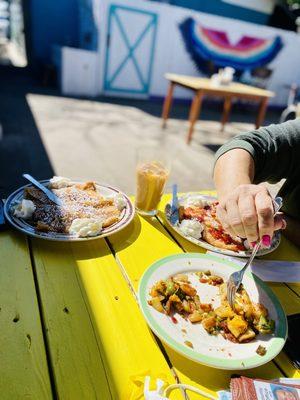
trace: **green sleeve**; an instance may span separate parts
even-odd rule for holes
[[[248,133],[239,135],[233,138],[219,149],[216,154],[216,160],[223,154],[233,149],[238,148],[244,149],[250,153],[254,160],[255,166],[255,175],[254,182],[257,183],[265,181],[275,182],[293,175],[295,171],[299,168],[300,156],[300,118],[277,125],[272,125],[255,130]]]

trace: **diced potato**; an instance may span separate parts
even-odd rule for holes
[[[247,322],[240,316],[239,315],[235,315],[233,318],[227,321],[227,326],[230,332],[237,338],[247,330],[248,326]]]
[[[221,302],[227,301],[227,287],[226,283],[224,283],[219,286],[219,293],[221,297]]]
[[[245,303],[251,303],[250,297],[249,296],[247,292],[244,288],[242,284],[241,285],[239,289],[238,288],[238,293],[242,296]]]
[[[181,313],[185,310],[184,309],[182,302],[181,301],[179,302],[173,302],[174,309],[179,313]]]
[[[200,311],[196,310],[191,314],[190,314],[188,318],[192,323],[196,323],[201,321],[203,316],[203,312],[201,313]]]
[[[225,304],[215,309],[215,311],[216,315],[222,319],[232,318],[234,316],[234,312],[229,305],[230,304]]]
[[[242,288],[236,295],[235,298],[235,311],[240,315],[247,314],[247,319],[251,320],[252,308],[252,304],[250,299],[246,291]]]
[[[217,322],[216,320],[216,316],[214,315],[209,315],[202,320],[202,324],[205,330],[209,332],[210,333],[214,331],[216,327]]]
[[[175,294],[174,294],[170,296],[165,306],[166,313],[169,314],[170,314],[171,308],[173,303],[175,303],[176,304],[176,308],[179,312],[182,308],[183,309],[182,303],[179,297]],[[177,304],[181,306],[178,308],[177,309]]]
[[[256,348],[256,353],[261,356],[264,356],[266,353],[267,352],[266,347],[259,345],[257,349]]]
[[[164,281],[162,280],[158,282],[151,288],[150,293],[151,296],[154,297],[158,296],[160,294],[165,294],[166,285]]]
[[[180,289],[187,295],[192,297],[196,295],[196,289],[187,284],[180,284]]]
[[[252,304],[249,297],[247,293],[243,288],[239,293],[236,294],[234,301],[234,309],[235,313],[242,316],[246,316],[247,320],[252,320],[253,318],[251,317],[252,313]],[[221,301],[222,305],[228,304],[227,297],[227,287],[226,283],[224,283],[219,286],[219,293],[221,297]]]
[[[237,294],[235,297],[234,303],[234,307],[235,313],[239,315],[243,315],[244,313],[244,306],[243,302],[241,298],[242,297]]]
[[[211,304],[208,304],[204,303],[200,305],[200,309],[204,312],[209,312],[213,310],[211,309],[213,309]]]
[[[153,286],[150,291],[149,294],[152,296],[150,297],[155,297],[159,295],[159,293],[156,289],[155,286]]]
[[[159,297],[153,297],[152,299],[148,301],[148,304],[152,306],[158,311],[162,313],[166,312],[165,311],[162,305],[161,301]]]
[[[170,296],[169,299],[170,301],[178,303],[181,303],[181,301],[179,297],[175,294],[174,294]]]
[[[268,316],[268,312],[267,310],[262,304],[258,303],[253,303],[253,314],[254,320],[259,321],[259,320],[261,316],[266,317]]]
[[[244,316],[247,321],[251,321],[252,323],[253,319],[253,308],[252,304],[247,304],[246,306],[245,304],[244,311]]]
[[[238,341],[241,342],[243,342],[251,340],[256,336],[254,331],[250,328],[248,328],[245,332],[238,337]]]

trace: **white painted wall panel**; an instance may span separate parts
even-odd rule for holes
[[[274,71],[268,83],[268,88],[276,92],[277,96],[270,101],[274,104],[284,105],[286,101],[288,92],[287,85],[293,82],[300,83],[300,36],[296,33],[230,19],[203,13],[166,4],[150,2],[141,0],[94,0],[94,14],[100,15],[98,22],[100,44],[95,69],[95,81],[93,87],[93,93],[103,93],[106,50],[106,43],[108,12],[110,4],[126,6],[157,13],[158,17],[157,32],[150,88],[148,95],[153,96],[164,96],[167,89],[167,83],[164,77],[165,72],[170,72],[195,76],[200,75],[185,49],[178,26],[181,21],[190,16],[194,18],[204,26],[230,32],[229,37],[234,43],[241,36],[246,34],[254,37],[269,38],[279,34],[283,41],[284,47],[275,59],[269,66]],[[132,41],[139,33],[143,18],[147,20],[147,16],[134,16],[130,13],[122,12],[122,19],[129,37]],[[115,48],[114,53],[118,55],[111,58],[109,67],[114,69],[126,52],[121,36],[117,34],[110,42]],[[146,74],[148,60],[146,54],[148,52],[151,40],[147,37],[142,47],[138,49],[137,54],[143,74]],[[126,76],[126,82],[122,83],[123,87],[130,86],[135,87],[137,83],[131,66],[127,66],[128,72]],[[190,98],[190,92],[182,89],[176,89],[175,96],[181,98]],[[109,94],[129,96],[129,94],[116,92]],[[133,93],[130,97],[137,97]]]
[[[94,52],[85,50],[64,47],[62,50],[62,92],[67,95],[88,96],[96,96],[98,91],[95,86],[97,70],[97,62],[98,54]]]

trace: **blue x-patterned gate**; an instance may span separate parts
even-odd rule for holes
[[[144,10],[118,5],[111,5],[109,10],[108,21],[107,44],[104,77],[104,91],[111,92],[145,94],[149,92],[154,54],[157,24],[157,14]]]

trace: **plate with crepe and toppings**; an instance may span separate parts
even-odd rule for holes
[[[89,240],[110,235],[122,229],[130,223],[134,215],[134,208],[128,197],[118,189],[91,181],[84,182],[56,176],[51,179],[39,182],[49,189],[60,200],[58,205],[53,202],[40,190],[30,185],[23,186],[10,195],[5,204],[4,210],[6,219],[17,229],[29,235],[49,240],[66,241],[78,241]]]
[[[281,305],[271,289],[258,278],[250,272],[246,272],[243,283],[236,296],[234,310],[228,303],[226,293],[226,282],[232,272],[241,269],[239,265],[212,255],[187,253],[167,257],[157,261],[148,268],[141,279],[139,287],[139,300],[142,312],[147,322],[155,334],[169,346],[189,359],[216,368],[238,370],[253,368],[266,363],[274,358],[283,348],[287,334],[287,326],[286,317]]]
[[[178,211],[179,219],[176,223],[172,223],[172,207],[169,202],[165,208],[165,213],[167,221],[174,230],[180,235],[191,242],[203,248],[223,254],[232,256],[245,257],[249,257],[252,251],[249,247],[248,240],[236,236],[232,236],[225,231],[217,216],[216,210],[218,202],[216,197],[193,193],[188,193],[178,198],[179,206]],[[275,250],[280,243],[281,236],[279,231],[274,233],[270,248],[262,248],[257,251],[257,256],[261,256],[269,253]]]

